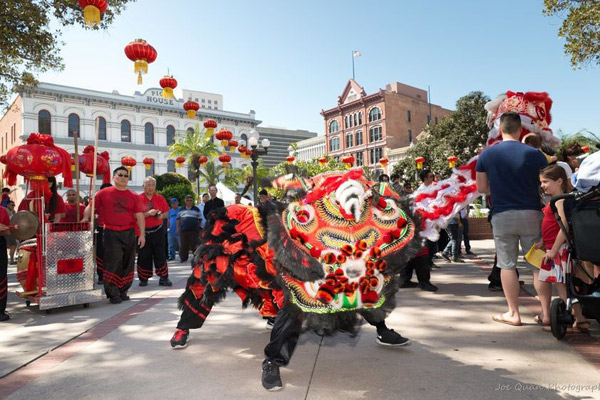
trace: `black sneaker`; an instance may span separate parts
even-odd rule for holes
[[[172,282],[167,278],[160,278],[159,282],[159,286],[172,286]],[[141,287],[141,284],[140,285]]]
[[[458,258],[453,258],[452,261],[454,263],[465,263],[465,260],[461,258],[457,257]]]
[[[264,360],[262,368],[262,384],[265,389],[269,391],[277,391],[283,388],[279,370],[279,366],[268,360]]]
[[[0,312],[0,322],[6,321],[10,319],[10,317],[7,313],[3,312]]]
[[[419,288],[424,291],[435,292],[438,290],[438,287],[434,285],[429,282],[425,282],[427,283],[418,284]]]
[[[148,281],[146,280],[140,280],[139,285],[140,287],[144,287],[148,285]]]
[[[178,328],[175,332],[173,336],[170,341],[171,347],[175,349],[181,349],[186,347],[187,345],[187,341],[189,334],[189,330],[184,329],[180,329]]]
[[[441,254],[444,259],[448,262],[452,262],[452,261],[449,256],[450,255],[446,255],[448,254],[442,252]]]
[[[488,286],[488,290],[495,292],[502,291],[503,291],[503,289],[501,285],[497,285],[497,284],[490,283]]]
[[[388,346],[397,347],[406,345],[410,344],[409,339],[403,337],[392,329],[387,329],[377,333],[376,343],[383,346]]]
[[[111,304],[118,304],[122,303],[123,300],[122,299],[120,296],[114,296],[116,297],[111,297],[109,301],[110,301]]]
[[[469,255],[475,255],[475,253],[474,253],[470,250],[466,251],[466,254]]]
[[[403,283],[398,287],[403,288],[414,288],[418,286],[419,284],[415,282],[409,281]]]
[[[275,317],[267,317],[266,329],[271,330],[273,329],[275,321]]]
[[[126,294],[121,294],[120,297],[122,301],[126,301],[130,300],[130,297]]]

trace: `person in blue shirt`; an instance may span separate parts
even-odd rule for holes
[[[193,253],[198,243],[202,220],[200,209],[193,204],[193,196],[187,195],[185,198],[185,206],[180,208],[177,218],[177,229],[180,240],[180,258],[181,262],[186,262],[188,259],[190,250]]]
[[[179,239],[179,235],[177,229],[177,218],[180,211],[179,202],[177,198],[172,198],[170,201],[170,209],[168,212],[167,224],[168,228],[168,260],[171,261],[175,260],[175,249],[180,247]]]

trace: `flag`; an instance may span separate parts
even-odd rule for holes
[[[353,51],[353,57],[359,57],[361,56],[361,52],[359,51]]]

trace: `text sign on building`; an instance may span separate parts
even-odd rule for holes
[[[142,98],[143,101],[148,103],[172,106],[176,106],[176,101],[173,99],[166,99],[162,97],[162,89],[150,89],[145,92]]]

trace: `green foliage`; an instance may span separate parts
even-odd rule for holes
[[[405,157],[394,167],[393,173],[397,173],[402,176],[404,181],[410,181],[415,189],[421,183],[417,176],[417,166],[413,159],[420,156],[426,159],[424,167],[440,173],[444,178],[449,176],[451,172],[447,159],[450,155],[458,157],[457,166],[465,163],[479,152],[485,145],[489,129],[486,123],[487,113],[483,107],[490,99],[480,91],[474,91],[459,99],[456,104],[456,112],[441,120],[439,124],[426,127],[424,135],[418,138],[417,144],[408,150]]]
[[[166,186],[161,190],[156,191],[160,194],[169,202],[171,198],[178,198],[180,203],[183,204],[185,196],[190,195],[194,196],[195,201],[197,197],[193,190],[191,183],[189,181],[186,183],[180,183],[173,185]]]
[[[570,56],[570,61],[573,68],[580,68],[585,65],[592,64],[600,65],[600,2],[588,0],[544,0],[544,7],[543,14],[550,16],[560,16],[564,19],[558,32],[558,36],[567,40],[564,47],[566,56]]]
[[[191,184],[189,180],[184,176],[178,173],[172,172],[168,172],[161,175],[156,175],[152,176],[156,179],[156,190],[159,191],[165,187],[174,185],[179,184]]]
[[[108,0],[108,9],[102,17],[101,25],[96,28],[90,28],[85,25],[83,17],[83,11],[75,0],[2,0],[0,7],[0,103],[5,105],[13,87],[17,90],[24,90],[37,84],[34,74],[41,73],[51,70],[59,71],[64,69],[63,61],[60,55],[60,49],[64,44],[60,39],[61,31],[50,27],[51,18],[56,19],[61,26],[77,25],[85,29],[105,29],[113,22],[114,18],[124,10],[126,5],[134,0]]]
[[[573,143],[576,143],[583,147],[584,146],[589,146],[590,150],[590,154],[598,150],[596,146],[600,143],[600,138],[591,132],[586,130],[582,130],[570,135],[560,135],[561,142],[561,146],[556,150],[557,155],[560,155],[563,149]]]

